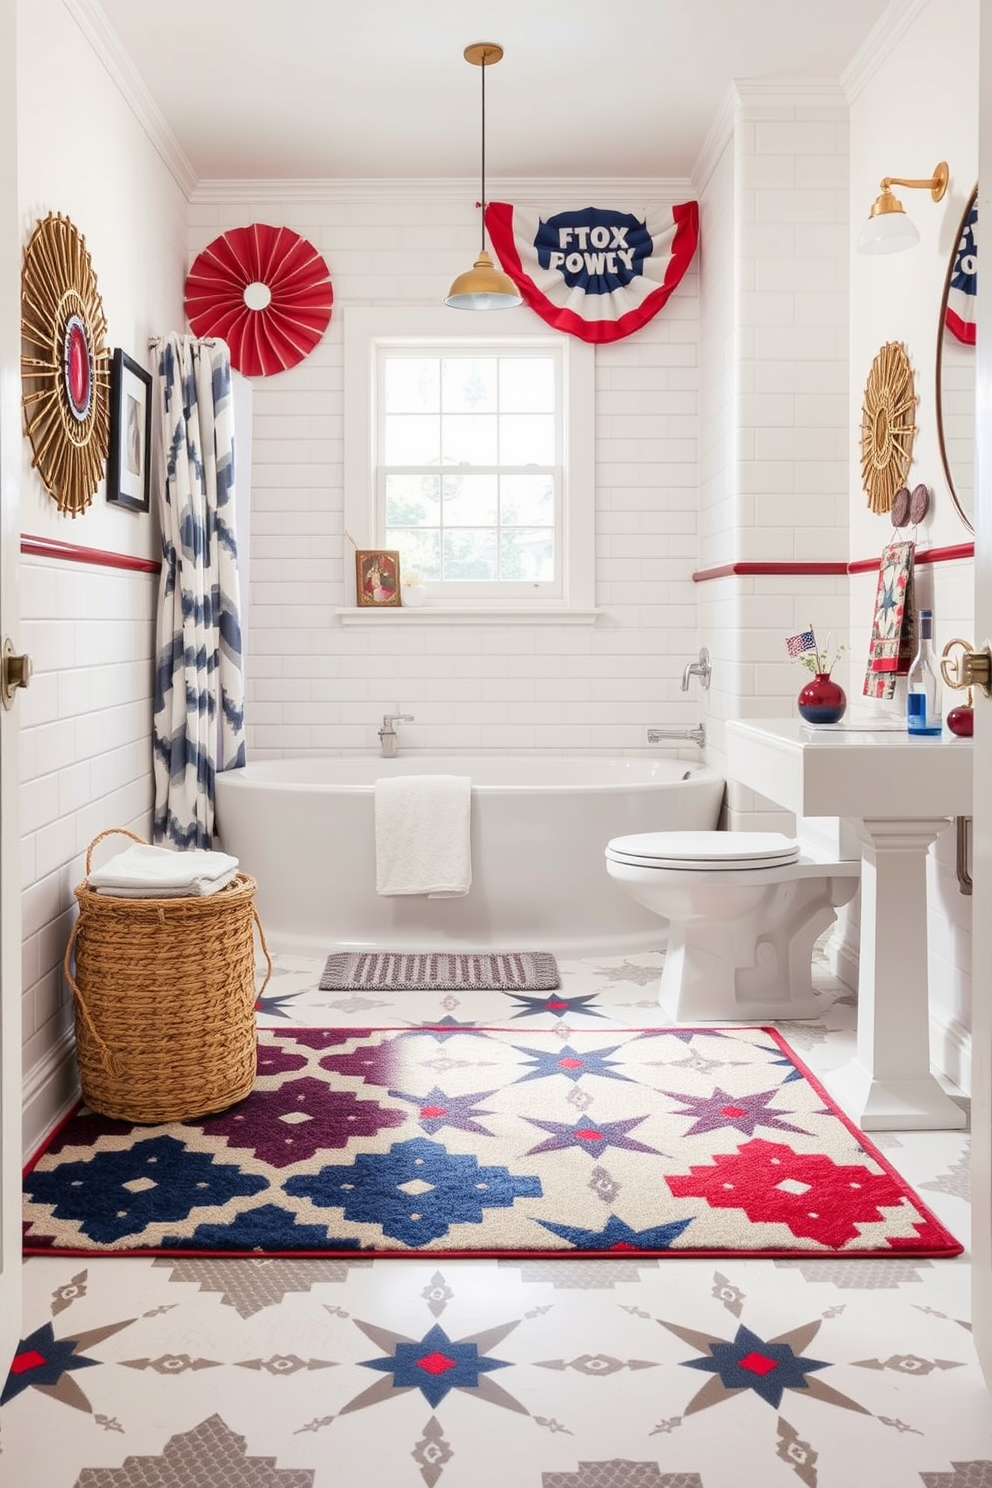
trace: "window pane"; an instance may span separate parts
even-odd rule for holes
[[[500,483],[500,519],[505,525],[520,524],[554,526],[554,482],[551,474],[503,476]]]
[[[501,463],[509,465],[537,464],[546,466],[555,464],[555,421],[552,414],[514,414],[501,416],[499,421],[500,430],[499,457]]]
[[[441,406],[444,411],[454,413],[495,412],[497,405],[497,361],[493,358],[445,358],[441,365]]]
[[[491,581],[497,578],[496,545],[496,535],[493,529],[453,529],[445,532],[443,538],[443,579],[450,581]]]
[[[385,480],[386,520],[388,526],[439,526],[440,479],[435,476],[402,474],[389,474]],[[538,520],[531,516],[525,520]]]
[[[414,569],[426,580],[439,580],[441,576],[440,551],[440,533],[436,530],[419,530],[406,528],[386,529],[386,544],[400,553],[400,577]]]
[[[546,529],[513,528],[503,530],[501,537],[501,578],[508,581],[514,580],[551,581],[554,577],[554,551],[553,534]]]
[[[496,415],[457,414],[442,417],[442,464],[492,465],[496,463],[497,456],[496,427]]]
[[[386,358],[384,373],[384,406],[387,413],[438,411],[439,407],[439,393],[440,381],[438,360],[434,358]]]
[[[440,418],[435,415],[387,415],[384,420],[384,464],[389,465],[436,465],[439,459],[440,439]]]
[[[487,525],[495,526],[498,512],[498,477],[493,475],[468,475],[446,476],[443,482],[443,519],[446,526]]]
[[[500,362],[499,373],[500,408],[504,412],[553,412],[555,393],[554,364],[550,358],[536,358],[503,358]]]

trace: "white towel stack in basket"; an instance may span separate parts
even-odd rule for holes
[[[203,849],[174,850],[142,843],[135,843],[112,858],[101,867],[90,871],[87,878],[88,887],[95,892],[109,896],[134,898],[197,897],[216,893],[234,879],[239,865],[237,858],[222,852]]]

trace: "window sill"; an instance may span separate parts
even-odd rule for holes
[[[601,611],[597,609],[575,608],[564,609],[512,607],[477,607],[432,605],[414,607],[388,606],[336,607],[334,613],[339,624],[350,627],[375,626],[393,623],[405,625],[444,625],[455,619],[462,625],[492,626],[507,625],[594,625]]]

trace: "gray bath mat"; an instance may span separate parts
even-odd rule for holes
[[[353,990],[509,990],[539,991],[555,989],[560,986],[559,970],[552,954],[541,952],[487,952],[471,953],[403,952],[334,953],[328,957],[319,985],[320,990],[330,991]]]

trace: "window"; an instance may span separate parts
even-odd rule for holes
[[[398,549],[402,571],[416,569],[430,585],[432,606],[560,609],[592,606],[593,471],[592,348],[555,332],[536,330],[531,312],[500,312],[498,316],[465,315],[441,307],[433,310],[347,310],[345,325],[345,527],[357,546]]]

